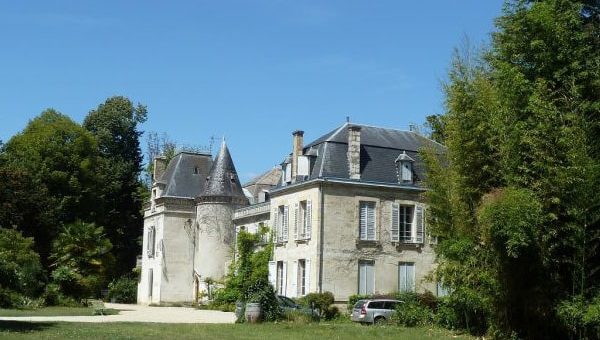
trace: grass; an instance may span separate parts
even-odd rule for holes
[[[50,323],[36,323],[0,321],[0,338],[21,339],[62,339],[69,338],[102,339],[143,339],[147,338],[162,339],[246,339],[250,340],[275,339],[284,339],[288,340],[301,339],[313,340],[318,339],[458,339],[472,339],[472,337],[455,335],[449,331],[437,328],[405,328],[394,326],[366,326],[349,323],[331,323],[297,324],[284,322],[275,324],[228,324],[224,325],[208,324],[163,324],[141,323],[66,323],[62,322]]]
[[[31,309],[0,309],[0,317],[10,317],[39,316],[90,316],[94,315],[94,309],[87,307],[43,307],[45,308]],[[106,309],[106,315],[118,314],[118,310],[110,309]]]

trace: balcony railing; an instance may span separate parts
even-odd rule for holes
[[[245,217],[258,215],[268,213],[270,212],[270,202],[265,202],[261,203],[245,207],[238,209],[234,212],[234,219],[237,219]]]

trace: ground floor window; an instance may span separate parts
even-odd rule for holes
[[[148,296],[151,297],[152,297],[153,293],[153,269],[149,269],[148,274]]]
[[[415,292],[415,264],[408,262],[401,262],[399,265],[399,271],[398,269],[399,277],[398,281],[399,283],[399,292]]]
[[[298,263],[298,275],[299,287],[298,291],[300,296],[304,296],[306,293],[306,260],[299,260]]]
[[[282,261],[278,261],[277,264],[277,268],[276,275],[277,275],[276,282],[276,286],[277,284],[276,290],[278,295],[286,295],[285,293],[286,273],[285,263]]]
[[[368,295],[374,293],[374,261],[359,261],[359,285],[358,293],[362,295]]]

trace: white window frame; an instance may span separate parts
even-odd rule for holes
[[[302,200],[295,204],[295,240],[308,240],[311,238],[312,228],[312,204],[311,200]]]
[[[277,225],[276,242],[279,243],[283,243],[288,241],[289,227],[289,210],[288,206],[284,205],[280,205],[277,210],[277,214],[276,221]]]
[[[392,205],[392,211],[390,233],[392,242],[423,244],[425,239],[425,207],[420,204],[409,204],[393,202]],[[410,212],[410,215],[408,219],[406,217]]]
[[[359,223],[359,239],[362,241],[377,241],[377,202],[373,201],[360,200],[359,202],[358,225]],[[371,236],[369,232],[371,228]]]

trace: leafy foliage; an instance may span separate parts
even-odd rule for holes
[[[117,260],[116,273],[121,274],[128,273],[135,264],[135,257],[140,251],[137,240],[141,235],[142,218],[141,213],[141,199],[138,188],[142,185],[139,178],[142,168],[143,157],[140,147],[139,139],[142,133],[138,126],[147,120],[147,108],[139,103],[136,107],[127,97],[115,96],[108,99],[96,109],[89,112],[84,121],[83,127],[92,133],[97,141],[99,153],[97,173],[101,178],[102,184],[99,193],[104,203],[104,210],[93,220],[104,227],[107,235],[113,245],[113,252]]]
[[[566,320],[575,320],[566,316],[557,321],[557,307],[560,301],[569,301],[575,293],[587,301],[598,291],[600,261],[597,250],[600,244],[598,214],[600,196],[595,190],[600,179],[600,145],[597,141],[600,119],[600,26],[597,14],[600,7],[597,2],[560,0],[526,1],[507,1],[489,49],[477,52],[468,47],[456,53],[444,90],[446,94],[446,113],[443,117],[447,155],[441,157],[429,151],[427,155],[430,214],[428,218],[432,233],[440,239],[437,248],[439,266],[436,275],[451,289],[451,294],[441,305],[444,322],[455,327],[479,329],[484,325],[491,336],[532,338],[565,337],[573,330]]]
[[[273,321],[278,319],[282,316],[276,297],[274,289],[268,280],[268,263],[271,257],[272,251],[272,242],[267,242],[264,246],[262,243],[264,236],[269,230],[265,227],[256,234],[252,234],[241,230],[237,235],[237,255],[236,260],[232,265],[226,278],[224,287],[216,290],[213,303],[219,305],[231,305],[237,301],[248,302],[260,302],[264,320]]]
[[[0,308],[20,307],[23,303],[26,296],[34,296],[38,294],[43,282],[42,269],[38,255],[33,249],[33,238],[24,238],[19,231],[12,229],[0,228]]]
[[[327,291],[322,293],[311,293],[307,294],[299,299],[300,303],[305,306],[312,309],[313,307],[318,311],[320,319],[330,320],[336,317],[339,312],[336,306],[332,306],[335,300],[333,293]]]
[[[137,280],[129,275],[126,275],[119,278],[113,280],[108,286],[108,298],[111,302],[124,303],[135,303],[137,299]]]
[[[100,288],[104,286],[107,277],[106,270],[113,264],[114,258],[110,252],[112,245],[106,236],[102,227],[97,227],[92,223],[86,223],[79,221],[74,223],[66,225],[53,244],[53,249],[51,257],[54,269],[51,275],[53,281],[59,286],[62,293],[80,299],[98,295]]]

